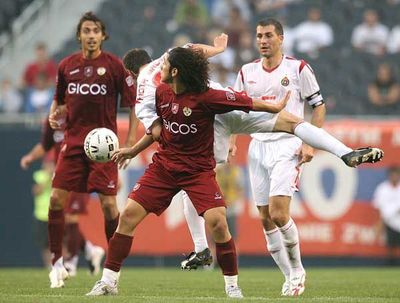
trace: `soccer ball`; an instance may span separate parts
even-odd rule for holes
[[[117,137],[115,133],[111,130],[107,128],[96,128],[88,133],[84,141],[84,150],[86,154],[92,161],[104,163],[110,161],[113,154],[119,147],[119,142]]]

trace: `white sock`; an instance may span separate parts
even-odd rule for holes
[[[65,263],[69,269],[73,268],[76,269],[78,265],[79,257],[80,256],[76,255],[69,259],[70,260],[65,261]]]
[[[119,272],[116,272],[111,270],[107,268],[104,268],[101,280],[107,284],[109,285],[113,285],[117,284],[117,283],[119,279]]]
[[[183,203],[183,209],[184,213],[194,244],[196,253],[200,252],[207,248],[208,248],[207,237],[206,239],[205,222],[203,217],[199,216],[189,197],[186,192],[182,191]]]
[[[94,247],[93,243],[92,243],[88,240],[86,240],[85,243],[85,247],[84,249],[85,253],[85,257],[87,260],[91,259],[92,254]]]
[[[287,253],[283,244],[282,238],[278,228],[276,227],[275,229],[268,231],[264,231],[265,236],[267,243],[267,248],[275,262],[278,266],[284,275],[286,280],[288,281],[290,277],[290,265]]]
[[[302,122],[296,126],[294,130],[294,134],[307,144],[317,149],[324,150],[336,155],[336,156],[341,157],[346,154],[354,150],[345,145],[340,141],[335,138],[323,129],[315,126],[307,122]]]
[[[63,268],[64,266],[63,261],[63,257],[61,257],[54,263],[53,267],[59,268]]]
[[[225,289],[231,288],[232,287],[238,287],[238,275],[230,276],[224,275],[225,285]]]
[[[300,246],[299,241],[299,237],[297,227],[294,221],[290,218],[288,222],[283,226],[279,228],[280,232],[282,236],[282,240],[287,252],[289,264],[292,272],[300,271],[304,270],[301,260]]]

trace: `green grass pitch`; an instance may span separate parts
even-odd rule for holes
[[[238,301],[225,298],[223,279],[219,270],[205,270],[185,272],[172,268],[137,268],[127,267],[122,270],[119,288],[119,295],[115,297],[104,297],[88,298],[84,296],[91,288],[99,277],[91,277],[83,269],[78,272],[78,276],[66,281],[66,287],[61,289],[50,289],[46,269],[0,269],[0,302],[102,302],[158,302],[162,303],[183,302],[227,302]],[[251,269],[241,268],[239,281],[245,298],[239,302],[367,302],[400,302],[400,268],[309,268],[307,272],[306,290],[301,298],[285,298],[280,296],[280,291],[283,280],[281,274],[275,269]]]

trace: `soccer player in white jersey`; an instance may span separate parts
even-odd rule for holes
[[[254,200],[256,204],[263,227],[268,250],[285,277],[285,281],[282,288],[282,296],[295,296],[300,295],[304,292],[305,272],[301,260],[298,230],[290,215],[290,202],[293,194],[297,189],[302,164],[312,160],[314,151],[309,145],[303,144],[299,138],[287,133],[256,133],[251,135],[253,139],[249,145],[248,158],[250,182]],[[281,49],[284,36],[282,26],[275,18],[259,21],[256,31],[257,46],[262,59],[243,65],[237,77],[234,89],[238,91],[244,91],[250,96],[272,101],[280,97],[283,91],[290,89],[292,93],[285,110],[299,117],[304,117],[304,103],[306,102],[313,108],[311,122],[314,126],[321,127],[324,121],[326,110],[315,75],[311,68],[305,61],[292,58],[284,55]]]
[[[341,158],[349,166],[354,167],[365,162],[375,162],[382,158],[383,152],[376,148],[365,148],[354,151],[330,135],[322,129],[318,128],[287,112],[282,111],[278,114],[255,113],[247,114],[237,111],[215,116],[214,129],[214,154],[217,164],[226,161],[228,155],[230,138],[231,134],[248,134],[260,132],[285,132],[294,134],[305,142],[319,149],[325,150]],[[127,53],[124,59],[125,67],[138,76],[137,83],[137,103],[135,107],[137,117],[143,123],[148,134],[152,134],[152,125],[158,118],[155,108],[155,91],[160,82],[160,72],[165,56],[152,61],[144,49],[133,49]],[[182,269],[191,269],[209,263],[210,257],[204,227],[204,220],[198,216],[189,199],[184,194],[184,211],[195,246],[195,252],[190,254],[187,259],[182,262]],[[202,47],[208,56],[214,55],[224,50],[227,44],[227,35],[221,34],[214,42],[214,46],[192,45],[193,48]],[[210,87],[222,89],[220,85],[210,82]],[[159,134],[153,134],[156,138]]]

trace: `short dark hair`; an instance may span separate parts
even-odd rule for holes
[[[178,76],[179,80],[184,86],[188,92],[200,93],[205,91],[208,89],[209,77],[209,64],[207,59],[202,51],[198,51],[188,48],[177,47],[169,51],[169,55],[168,60],[170,64],[170,71],[173,67],[178,69]]]
[[[104,40],[107,40],[109,37],[106,31],[106,27],[103,21],[94,14],[93,12],[89,11],[90,12],[86,12],[81,18],[77,26],[76,34],[76,38],[79,40],[82,24],[86,21],[91,21],[95,23],[100,26],[102,33],[104,36],[105,37]]]
[[[281,23],[277,20],[272,18],[267,18],[269,19],[264,19],[259,21],[257,24],[257,26],[263,26],[261,27],[272,25],[275,27],[275,31],[278,35],[282,35],[284,34],[283,29],[283,27]]]
[[[388,173],[389,175],[394,174],[400,174],[400,166],[390,166],[388,169]]]
[[[136,75],[139,73],[139,69],[144,65],[149,63],[152,61],[150,56],[149,55],[146,50],[138,48],[135,48],[130,50],[124,55],[123,59],[123,63],[126,69],[130,71],[134,74]]]

